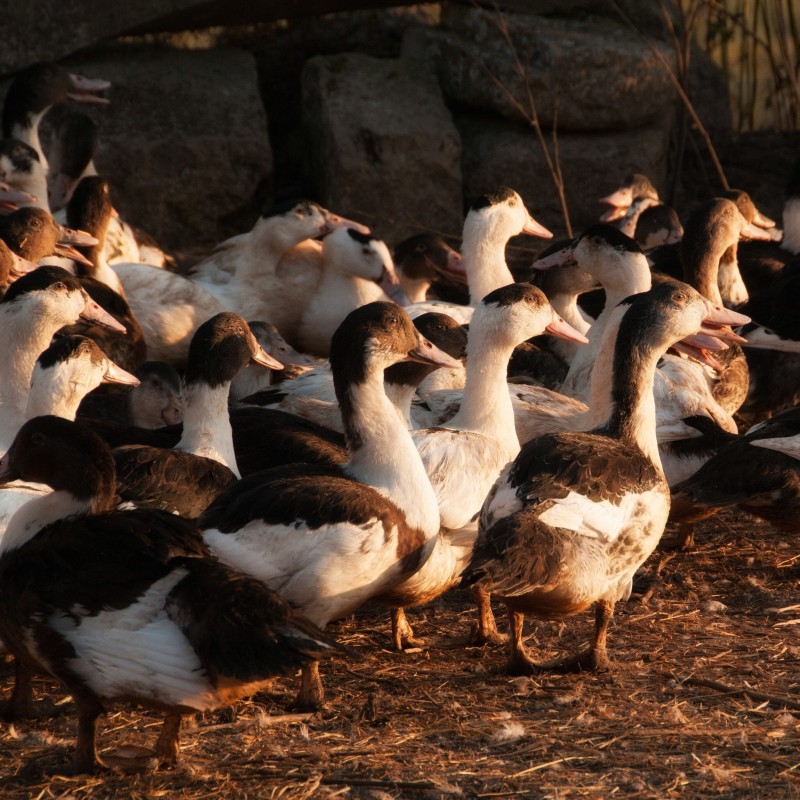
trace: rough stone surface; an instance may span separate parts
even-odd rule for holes
[[[320,200],[331,209],[374,226],[375,234],[393,243],[422,228],[459,234],[462,223],[462,203],[459,135],[444,104],[435,78],[417,63],[399,59],[379,59],[357,54],[335,55],[310,59],[303,70],[303,115],[310,156],[310,176]]]
[[[461,115],[456,120],[462,138],[464,189],[466,198],[475,197],[501,185],[507,185],[519,191],[533,215],[558,236],[566,233],[559,200],[538,141],[531,129],[500,119],[474,115]],[[597,199],[618,188],[625,176],[633,171],[647,174],[661,192],[665,189],[668,125],[654,125],[648,127],[620,132],[562,133],[558,136],[560,163],[565,182],[567,201],[574,233],[597,221],[603,210]]]
[[[494,112],[516,121],[530,117],[529,86],[541,124],[568,130],[612,130],[649,125],[675,103],[675,93],[664,68],[648,45],[622,25],[606,18],[567,19],[512,13],[503,14],[450,3],[443,8],[441,30],[417,29],[407,38],[403,52],[406,57],[418,57],[436,71],[447,100],[472,108]],[[668,47],[654,42],[671,64],[673,56]],[[509,36],[506,40],[497,23],[506,24]]]
[[[69,68],[91,77],[101,77],[112,81],[108,106],[82,106],[98,124],[99,143],[96,161],[99,172],[111,182],[113,200],[125,219],[149,232],[159,242],[171,247],[215,242],[235,232],[249,229],[256,216],[251,206],[257,194],[263,194],[273,168],[265,114],[259,95],[254,59],[248,52],[233,50],[181,51],[158,47],[117,47],[72,61]]]
[[[414,0],[86,0],[19,0],[13,3],[4,3],[3,25],[0,29],[0,74],[10,73],[38,60],[58,60],[81,49],[122,34],[194,29],[222,25],[234,25],[322,14],[358,8],[406,5]]]

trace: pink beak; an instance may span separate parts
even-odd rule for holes
[[[532,216],[528,215],[528,219],[521,231],[523,233],[529,235],[548,239],[553,238],[553,233],[548,229],[535,220]]]

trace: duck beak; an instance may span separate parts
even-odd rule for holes
[[[588,339],[576,329],[554,313],[553,321],[545,327],[545,333],[553,335],[571,341],[578,342],[584,344],[588,343]]]
[[[118,384],[134,386],[140,386],[140,381],[137,377],[126,371],[113,362],[109,362],[106,371],[103,377],[103,383]]]
[[[5,182],[0,182],[0,204],[12,211],[17,210],[17,206],[21,204],[28,204],[35,201],[35,197],[26,192],[15,189]]]
[[[734,332],[729,326],[704,325],[699,329],[699,333],[711,336],[727,343],[743,344],[747,344],[747,339]]]
[[[674,419],[662,424],[657,424],[656,433],[658,443],[661,444],[693,438],[697,438],[701,436],[701,432],[686,423],[681,419]]]
[[[715,327],[728,326],[739,326],[748,324],[751,320],[748,316],[721,306],[716,306],[706,300],[707,312],[702,324],[705,326]]]
[[[432,365],[439,367],[456,368],[462,367],[462,363],[458,360],[452,357],[443,351],[417,332],[417,344],[407,355],[402,361],[414,362]]]
[[[364,235],[371,235],[371,228],[355,221],[327,212],[325,216],[325,227],[321,235],[326,235],[335,229],[340,228],[352,228]]]
[[[776,222],[762,214],[757,208],[753,221],[753,224],[761,228],[767,229],[776,228]]]
[[[84,308],[80,315],[80,319],[85,322],[96,324],[118,333],[127,334],[127,329],[86,294]]]
[[[81,230],[69,228],[62,226],[58,243],[86,247],[94,246],[99,244],[99,240],[87,232]]]
[[[251,356],[250,363],[259,365],[274,370],[282,370],[284,365],[264,350],[261,346],[257,344],[255,352]]]
[[[755,349],[759,349],[774,350],[778,352],[795,353],[800,353],[800,341],[781,336],[768,329],[763,326],[758,325],[746,332],[746,341],[745,346]]]
[[[15,279],[38,268],[39,264],[26,260],[12,251],[12,265],[9,270],[11,279]]]
[[[683,235],[683,228],[671,230],[666,239],[666,244],[676,244],[682,241]]]
[[[466,283],[466,272],[462,255],[456,250],[450,249],[447,253],[447,257],[444,270],[447,275],[454,278],[459,282]]]
[[[54,254],[56,255],[65,257],[90,267],[94,267],[93,262],[75,248],[66,244],[57,243],[54,249]]]
[[[530,214],[521,232],[528,235],[549,239],[553,238],[554,234],[540,223],[534,219]]]
[[[384,264],[384,268],[380,278],[376,281],[380,287],[384,292],[392,301],[401,306],[409,305],[410,300],[400,284],[399,279],[394,269],[393,263]]]
[[[533,269],[546,270],[550,269],[554,267],[570,265],[577,265],[574,246],[572,244],[543,258],[538,259],[531,265]]]
[[[769,231],[762,227],[748,221],[742,228],[740,238],[746,240],[757,240],[772,241],[772,237]]]
[[[718,361],[712,355],[711,351],[720,351],[728,349],[728,345],[718,339],[714,335],[710,335],[703,333],[699,333],[686,337],[673,345],[673,348],[679,352],[684,354],[701,363],[706,365],[717,371],[721,371],[722,368]]]
[[[611,207],[608,211],[604,212],[600,217],[600,221],[605,222],[611,222],[624,217],[633,201],[633,190],[629,187],[619,189],[606,197],[600,198],[598,202]]]
[[[800,459],[800,437],[794,436],[769,438],[749,440],[750,445],[772,450],[779,452],[796,459]]]
[[[108,104],[110,101],[106,98],[98,96],[96,93],[106,90],[111,86],[111,82],[100,79],[91,79],[77,74],[69,73],[70,89],[67,96],[74,101],[97,104]]]

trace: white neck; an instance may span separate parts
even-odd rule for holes
[[[618,306],[609,310],[591,373],[587,417],[587,424],[591,427],[596,427],[604,423],[608,418],[612,409],[613,367],[614,354],[619,326],[628,306]]]
[[[624,299],[630,295],[647,291],[652,287],[651,273],[646,258],[643,254],[633,253],[617,263],[619,268],[604,276],[595,275],[601,282],[606,294],[606,302],[602,312],[588,330],[587,335],[589,343],[578,348],[562,387],[563,393],[582,399],[588,395],[591,365],[595,362],[604,334],[605,328],[614,308]]]
[[[90,275],[107,286],[122,297],[126,298],[125,290],[121,281],[115,270],[109,265],[104,254],[104,238],[100,242],[96,249],[95,266]]]
[[[0,554],[6,553],[23,545],[37,534],[42,528],[51,523],[76,514],[84,513],[89,510],[90,500],[79,500],[68,491],[55,491],[31,499],[18,509],[11,518],[0,543]]]
[[[431,285],[430,281],[424,278],[420,278],[416,279],[405,276],[400,270],[398,274],[400,285],[408,298],[410,303],[418,303],[426,301],[427,297],[427,292]]]
[[[34,365],[40,353],[48,347],[55,332],[62,325],[48,320],[47,316],[40,313],[38,308],[15,302],[0,305],[0,403],[0,449],[6,450],[26,418],[27,404]]]
[[[98,380],[89,380],[81,375],[63,374],[49,370],[34,369],[30,392],[28,398],[25,416],[27,420],[38,416],[51,415],[74,421],[80,404],[83,398],[98,385]]]
[[[232,282],[246,289],[252,280],[262,280],[266,277],[275,275],[277,266],[283,253],[305,239],[306,235],[291,237],[284,236],[281,227],[283,222],[279,217],[259,218],[250,234],[243,235],[239,241],[242,254],[232,278]]]
[[[498,220],[492,220],[488,231],[485,226],[473,225],[465,225],[461,250],[470,292],[470,305],[476,305],[491,291],[513,283],[513,278],[505,260],[505,249],[509,236],[499,229]]]
[[[784,249],[794,254],[800,253],[800,198],[796,197],[792,197],[785,202],[783,213],[783,240],[781,246]]]
[[[442,426],[452,429],[473,431],[493,440],[503,447],[509,460],[515,457],[520,448],[515,428],[513,407],[507,384],[507,366],[516,343],[490,325],[491,320],[482,318],[476,313],[471,324],[467,350],[466,380],[462,403],[456,415]]]
[[[237,477],[241,477],[236,463],[228,407],[228,398],[230,385],[226,383],[214,388],[203,382],[193,382],[186,387],[186,403],[183,422],[183,435],[176,448],[185,452],[215,460],[228,467]]]
[[[737,249],[735,245],[724,252],[719,262],[717,281],[719,302],[713,297],[707,298],[716,304],[728,307],[736,307],[747,302],[749,298],[748,291],[740,272],[738,265]]]
[[[440,526],[438,502],[413,440],[397,412],[388,399],[383,388],[383,370],[371,370],[363,383],[348,386],[351,400],[352,417],[345,421],[345,428],[360,438],[360,445],[350,451],[350,461],[343,467],[350,476],[371,486],[396,505],[404,514],[409,525],[431,537],[436,535]]]
[[[399,383],[385,382],[385,392],[390,402],[396,411],[407,430],[412,430],[415,426],[411,417],[411,404],[416,392],[416,387],[403,383]]]
[[[49,213],[50,211],[46,173],[46,168],[34,166],[33,172],[24,178],[15,179],[14,185],[18,190],[26,192],[35,198],[31,203],[23,204],[33,207],[37,207]]]

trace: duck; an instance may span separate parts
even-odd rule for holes
[[[328,468],[315,464],[299,464],[250,475],[229,487],[198,519],[207,545],[223,563],[259,578],[320,627],[349,614],[372,598],[384,593],[413,573],[430,556],[440,525],[438,502],[411,436],[384,393],[384,369],[406,359],[434,362],[446,367],[458,363],[420,335],[405,312],[396,304],[376,301],[352,311],[335,332],[331,347],[331,361],[350,460],[339,467]],[[325,698],[317,666],[305,668],[297,705],[317,709]]]
[[[463,295],[466,288],[466,275],[461,254],[439,237],[427,232],[423,232],[408,237],[395,246],[392,254],[401,289],[408,299],[408,303],[425,302],[433,286],[435,292],[445,290],[451,294],[455,292]]]
[[[743,435],[729,440],[720,447],[717,453],[690,477],[673,487],[673,506],[670,519],[685,528],[698,521],[714,515],[721,509],[734,506],[767,522],[781,532],[795,534],[800,530],[798,523],[800,507],[800,465],[797,459],[797,435],[800,430],[800,407],[793,406],[754,426]],[[680,544],[686,546],[693,540],[685,535]]]
[[[646,253],[658,247],[673,245],[681,241],[684,231],[683,226],[677,213],[672,207],[662,203],[658,205],[649,207],[640,213],[633,234],[633,238]]]
[[[613,365],[613,383],[608,420],[590,432],[549,434],[528,442],[500,475],[480,511],[478,539],[462,580],[465,585],[479,584],[507,606],[510,630],[506,670],[512,674],[533,674],[542,669],[609,669],[606,645],[607,628],[617,601],[630,595],[632,576],[657,545],[669,516],[670,492],[661,467],[655,431],[654,375],[658,359],[669,346],[717,319],[715,308],[689,285],[666,283],[627,298],[617,334]],[[595,630],[589,649],[551,664],[536,663],[526,652],[521,638],[525,613],[560,620],[595,605]]]
[[[280,371],[268,369],[256,364],[251,364],[248,369],[238,373],[231,386],[231,402],[236,403],[242,402],[247,398],[270,389],[273,385],[293,380],[325,362],[298,351],[287,342],[272,323],[260,320],[249,320],[248,326],[261,347],[270,355],[284,365],[284,369]]]
[[[0,451],[5,452],[11,440],[25,419],[31,377],[36,359],[49,345],[56,331],[81,319],[120,332],[125,330],[115,319],[92,300],[76,278],[59,267],[45,266],[27,273],[11,284],[0,302],[0,375],[4,376],[0,384]]]
[[[663,205],[657,190],[648,177],[640,173],[630,173],[623,181],[619,188],[610,194],[597,201],[610,207],[600,217],[600,222],[611,223],[616,223],[616,227],[628,236],[633,238],[640,217],[646,210]]]
[[[463,268],[469,289],[470,305],[466,306],[440,301],[431,301],[409,304],[406,311],[413,317],[431,311],[445,313],[461,324],[468,324],[476,305],[494,289],[515,282],[505,259],[505,248],[510,238],[523,233],[548,239],[553,237],[552,233],[532,217],[519,194],[509,187],[501,187],[495,191],[481,196],[472,203],[464,221],[461,250]]]
[[[297,335],[298,346],[303,352],[322,357],[328,357],[332,334],[347,314],[355,308],[376,300],[391,300],[389,294],[399,283],[390,251],[383,241],[352,228],[337,228],[323,239],[323,269],[318,283],[303,312]]]
[[[66,208],[77,186],[83,178],[97,176],[98,172],[94,159],[98,141],[97,126],[89,116],[80,112],[70,111],[61,115],[56,136],[50,151],[50,166],[47,176],[49,206],[58,222],[66,221]],[[175,260],[158,245],[150,235],[124,221],[113,206],[102,250],[103,257],[108,264],[138,262],[161,268],[175,268]]]
[[[403,606],[427,603],[457,583],[469,552],[463,535],[449,533],[472,525],[484,499],[502,469],[519,451],[519,441],[515,431],[513,410],[506,383],[507,365],[514,349],[520,343],[544,332],[586,343],[586,338],[559,317],[541,290],[527,284],[513,283],[489,293],[476,308],[471,320],[467,351],[467,380],[460,411],[442,427],[412,431],[412,436],[438,501],[442,530],[433,553],[416,573],[378,600],[392,606],[392,632],[395,648],[402,651],[407,643],[415,643],[411,627],[405,618]],[[455,549],[449,543],[457,540]]]
[[[217,285],[197,268],[188,277],[142,264],[115,264],[114,269],[122,282],[128,301],[144,332],[151,359],[167,361],[180,369],[184,367],[191,336],[200,324],[221,311],[234,311],[247,319],[265,319],[275,325],[287,341],[294,343],[293,337],[309,292],[308,283],[301,275],[276,279],[276,269],[281,255],[301,241],[328,233],[336,224],[324,209],[308,200],[274,207],[259,218],[252,231],[222,245],[222,249],[231,251],[238,265],[230,282]]]
[[[125,335],[112,334],[106,330],[83,326],[77,331],[93,338],[110,357],[129,371],[134,371],[148,358],[147,343],[143,332],[125,297],[124,289],[118,278],[104,258],[103,249],[112,209],[107,181],[97,176],[91,176],[81,180],[74,192],[67,209],[67,220],[71,226],[84,230],[96,238],[98,244],[83,251],[91,267],[77,262],[74,270],[89,295],[113,315],[125,328]]]
[[[127,391],[114,391],[109,388],[102,392],[97,390],[90,393],[83,399],[78,409],[77,417],[85,424],[90,425],[97,420],[148,429],[156,429],[178,424],[183,420],[184,397],[182,380],[175,368],[165,362],[147,361],[140,365],[133,373],[139,382],[139,386]]]
[[[272,408],[300,416],[342,433],[344,428],[333,384],[333,377],[329,368],[318,368],[291,381],[287,381],[249,397],[244,401],[261,407]],[[409,430],[427,427],[431,417],[423,404],[415,403],[415,392],[422,381],[436,369],[437,365],[414,362],[404,362],[387,367],[384,374],[384,387],[387,395]],[[413,324],[422,335],[446,353],[461,362],[466,358],[467,330],[446,314],[430,312],[414,318]],[[347,460],[343,449],[341,463]]]
[[[24,425],[0,465],[0,481],[22,479],[47,483],[54,490],[48,496],[30,501],[12,520],[0,551],[0,634],[25,671],[50,674],[63,684],[77,705],[78,729],[73,761],[64,771],[76,775],[104,767],[96,751],[96,720],[119,702],[132,702],[164,712],[166,718],[152,755],[167,765],[178,764],[181,721],[184,714],[223,707],[264,687],[275,675],[290,674],[310,661],[343,653],[343,649],[259,581],[221,565],[211,554],[194,523],[154,510],[114,510],[115,464],[107,445],[88,428],[54,416],[37,417]]]
[[[3,239],[0,239],[0,298],[4,294],[9,285],[15,280],[34,269],[38,268],[38,264],[27,260],[16,254],[6,243]]]
[[[244,319],[232,312],[221,312],[199,327],[190,346],[186,376],[186,402],[183,414],[183,429],[181,439],[173,450],[133,444],[113,450],[117,476],[117,492],[123,501],[133,502],[137,507],[159,508],[189,518],[195,518],[232,482],[241,477],[235,458],[228,409],[228,397],[231,383],[237,372],[254,362],[271,369],[279,369],[283,366],[260,347]]]

